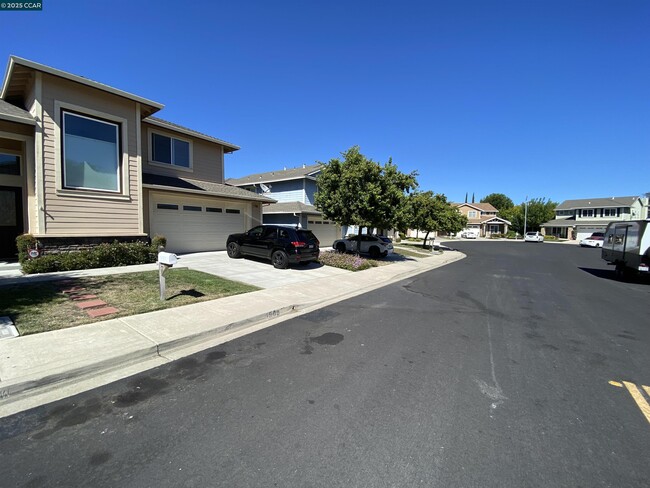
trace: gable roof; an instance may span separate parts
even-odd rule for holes
[[[320,172],[321,164],[316,164],[314,165],[303,165],[303,167],[278,170],[250,175],[239,178],[229,178],[225,181],[229,184],[236,186],[243,186],[258,183],[274,182],[306,178],[307,179],[315,179],[315,173]]]
[[[150,116],[142,120],[152,125],[171,130],[219,144],[225,147],[225,152],[230,153],[240,149],[240,147],[222,140],[197,131],[185,127],[153,116]]]
[[[0,98],[5,99],[22,94],[26,85],[29,81],[31,77],[31,71],[35,70],[72,81],[138,102],[143,105],[143,114],[149,115],[162,109],[165,105],[95,81],[90,79],[60,70],[16,56],[10,56],[3,83],[0,93]]]
[[[263,214],[277,214],[298,213],[314,215],[321,215],[321,212],[317,210],[315,206],[296,201],[297,202],[281,202],[263,206]]]
[[[631,206],[640,197],[632,196],[627,196],[623,197],[598,198],[566,200],[556,207],[556,210],[570,210],[584,208],[618,207],[624,207]]]
[[[459,207],[464,206],[469,206],[474,208],[483,212],[498,212],[498,211],[492,204],[488,203],[454,203],[452,204]]]
[[[21,108],[15,106],[1,99],[0,100],[0,120],[4,120],[12,122],[16,122],[25,124],[34,125],[36,124],[36,121],[29,112]]]

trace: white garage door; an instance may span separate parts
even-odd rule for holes
[[[577,227],[577,241],[590,237],[594,232],[605,232],[606,226],[601,227],[599,226],[595,226],[591,227]]]
[[[167,237],[167,250],[174,253],[224,250],[227,237],[231,234],[245,231],[245,217],[246,213],[244,204],[190,197],[169,196],[152,194],[150,201],[150,224],[151,236],[158,234]]]
[[[308,224],[307,228],[313,232],[320,242],[320,247],[324,248],[331,246],[334,241],[341,238],[341,228],[334,222],[326,220],[308,220]]]

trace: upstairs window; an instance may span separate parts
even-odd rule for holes
[[[474,210],[470,210],[472,211],[468,211],[468,218],[477,218],[478,216],[478,212]]]
[[[167,164],[184,168],[190,168],[190,142],[174,138],[156,133],[152,133],[152,139],[151,143],[152,151],[152,162]]]
[[[63,145],[63,186],[67,188],[97,190],[115,192],[120,192],[120,141],[119,136],[120,128],[119,124],[109,122],[68,112],[63,112]]]
[[[9,175],[20,175],[20,157],[12,154],[0,153],[0,174]]]

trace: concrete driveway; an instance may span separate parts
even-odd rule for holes
[[[322,265],[318,263],[312,263],[308,265],[292,266],[288,269],[283,270],[274,268],[270,262],[251,258],[230,259],[225,251],[199,253],[181,254],[177,267],[185,267],[196,270],[268,289],[286,285],[303,283],[315,279],[352,273],[349,271]]]

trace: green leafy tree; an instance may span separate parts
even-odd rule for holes
[[[408,193],[417,186],[416,172],[405,174],[399,171],[396,165],[390,160],[383,166],[361,154],[359,147],[355,146],[342,153],[342,159],[332,159],[327,163],[322,163],[321,171],[317,179],[318,190],[315,197],[315,206],[329,219],[346,226],[373,227],[385,229],[399,227],[404,218],[404,205]]]
[[[448,202],[445,195],[441,194],[435,194],[431,191],[417,192],[409,195],[407,209],[407,221],[409,227],[425,231],[426,233],[423,243],[423,249],[426,245],[426,242],[430,233],[435,231],[446,233],[455,233],[461,231],[467,224],[467,217],[463,215],[458,211],[457,207]]]
[[[511,222],[511,228],[522,235],[525,231],[539,231],[542,224],[554,218],[555,214],[554,210],[558,205],[558,203],[544,198],[536,198],[528,201],[528,208],[526,213],[526,204],[525,202],[504,211],[502,216]]]
[[[481,199],[480,203],[488,203],[495,207],[499,212],[502,212],[515,206],[512,200],[504,194],[500,193],[492,193]]]

